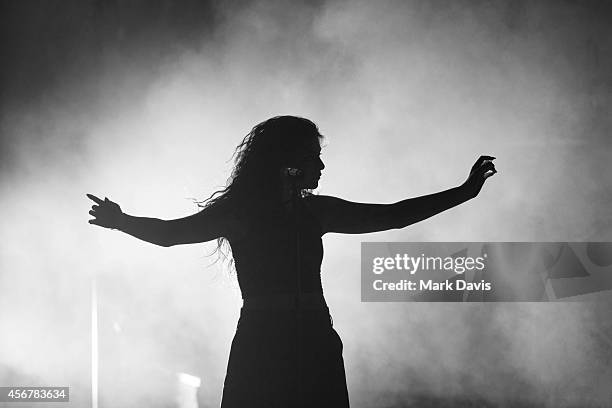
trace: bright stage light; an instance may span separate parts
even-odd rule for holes
[[[197,395],[197,391],[201,384],[201,378],[189,374],[183,373],[177,373],[178,383],[177,398],[178,408],[198,408]]]
[[[178,377],[180,383],[196,388],[199,388],[201,384],[201,379],[198,377],[194,376],[184,373],[177,373],[177,377]]]

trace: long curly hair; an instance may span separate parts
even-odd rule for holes
[[[282,188],[280,174],[281,168],[290,166],[305,143],[313,138],[317,138],[319,144],[323,137],[315,123],[305,118],[294,116],[276,116],[262,122],[253,127],[238,145],[230,159],[234,159],[234,167],[225,187],[214,192],[209,198],[202,201],[195,201],[199,208],[206,208],[222,205],[227,206],[236,214],[248,221],[257,217],[277,210],[281,204],[279,200]],[[234,270],[234,264],[229,244],[226,237],[218,237],[217,246],[213,253],[218,253],[218,260],[221,256],[228,262],[230,271]],[[300,193],[304,196],[312,192],[304,188]]]

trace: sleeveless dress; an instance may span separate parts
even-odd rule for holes
[[[342,354],[343,346],[341,339],[333,327],[329,311],[325,305],[317,309],[301,310],[299,314],[287,308],[270,308],[255,310],[243,306],[232,343],[224,385],[221,408],[249,407],[256,408],[331,407],[346,408],[349,404],[344,365]],[[287,215],[278,214],[259,218],[248,230],[247,234],[241,239],[230,239],[240,289],[246,306],[249,299],[273,299],[297,294],[297,245],[294,225]],[[320,267],[323,255],[322,234],[319,222],[308,208],[307,201],[316,197],[299,199],[299,248],[301,293],[311,296],[323,295],[320,276]]]

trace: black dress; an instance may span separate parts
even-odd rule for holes
[[[250,407],[255,408],[328,407],[349,408],[341,339],[333,327],[329,311],[323,301],[323,308],[300,309],[299,313],[286,307],[248,308],[248,300],[274,300],[296,295],[297,274],[295,230],[290,219],[279,214],[258,218],[249,228],[247,234],[240,239],[230,239],[238,279],[245,305],[241,310],[236,332],[232,343],[220,408]],[[301,293],[311,297],[323,296],[320,275],[320,269],[323,253],[320,223],[308,208],[308,201],[317,197],[309,197],[299,200],[299,248]]]

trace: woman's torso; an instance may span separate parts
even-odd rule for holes
[[[269,296],[275,294],[296,294],[299,288],[301,293],[322,293],[320,270],[323,255],[322,236],[320,223],[309,207],[308,201],[315,197],[307,197],[298,200],[297,213],[288,211],[279,211],[274,214],[260,215],[243,224],[244,230],[240,237],[229,237],[239,284],[243,299],[255,297]],[[296,233],[296,222],[298,227],[299,237]],[[300,279],[298,283],[298,268]]]

